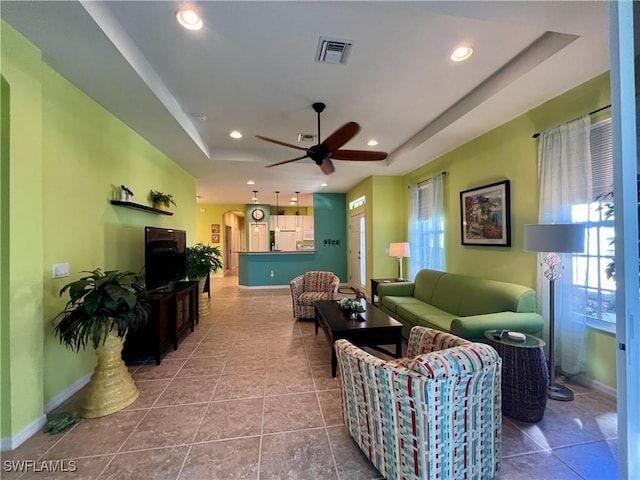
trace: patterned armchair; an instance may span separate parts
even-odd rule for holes
[[[333,300],[337,292],[339,284],[339,278],[331,272],[317,271],[310,271],[293,279],[290,283],[293,305],[293,313],[295,318],[315,318],[314,302],[320,300]]]
[[[447,333],[423,327],[412,327],[408,344],[408,358],[387,362],[369,354],[343,339],[335,342],[341,382],[343,416],[348,431],[363,452],[386,479],[420,480],[431,479],[490,479],[495,476],[501,460],[502,417],[501,412],[501,359],[493,348],[485,344],[473,343]]]

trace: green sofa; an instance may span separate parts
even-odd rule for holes
[[[543,328],[543,317],[536,312],[536,294],[534,290],[521,285],[438,271],[423,269],[418,272],[413,282],[379,284],[377,290],[380,308],[385,312],[403,324],[403,336],[407,339],[412,326],[423,326],[440,330],[477,342],[485,342],[484,331],[492,329],[502,329],[539,335]]]

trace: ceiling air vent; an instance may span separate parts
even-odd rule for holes
[[[298,134],[298,142],[314,142],[316,138],[316,135],[312,134],[305,133],[302,133]]]
[[[353,42],[349,40],[338,39],[325,37],[320,37],[317,50],[316,57],[317,62],[333,64],[346,63],[350,51],[352,46]]]

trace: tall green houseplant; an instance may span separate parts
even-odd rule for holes
[[[138,398],[139,393],[129,371],[122,360],[121,353],[126,333],[131,330],[136,330],[145,325],[150,312],[150,306],[146,301],[147,293],[143,277],[133,272],[105,271],[95,269],[79,279],[64,286],[60,291],[60,297],[68,292],[70,297],[63,310],[53,318],[54,333],[61,343],[75,351],[86,348],[89,343],[95,348],[98,361],[86,392],[80,411],[81,417],[94,418],[114,413],[129,405]]]
[[[214,246],[198,243],[193,246],[186,248],[187,266],[187,276],[193,280],[200,280],[206,278],[209,272],[216,272],[223,267],[221,259],[222,255],[219,248]]]

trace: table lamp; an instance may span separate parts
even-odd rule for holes
[[[389,256],[396,257],[398,258],[398,263],[399,273],[398,280],[404,280],[403,276],[402,267],[402,258],[410,256],[410,247],[408,242],[400,242],[396,243],[390,243],[389,250]]]
[[[584,224],[531,224],[524,226],[524,251],[547,252],[544,261],[549,268],[543,274],[549,281],[550,302],[549,309],[549,359],[548,363],[549,375],[549,382],[548,398],[565,401],[573,400],[573,391],[566,387],[555,383],[554,340],[555,335],[554,322],[554,308],[555,304],[554,291],[554,283],[561,275],[559,267],[561,261],[557,253],[577,253],[584,252]]]

